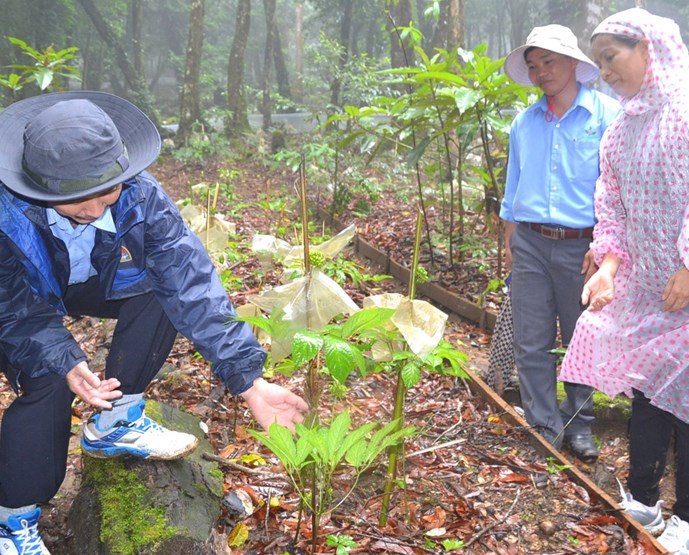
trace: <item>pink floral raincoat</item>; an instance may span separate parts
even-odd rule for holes
[[[649,41],[650,56],[641,90],[636,96],[621,99],[624,110],[608,128],[601,142],[601,174],[596,186],[595,203],[597,222],[592,246],[599,263],[607,252],[621,257],[622,263],[615,279],[615,299],[599,312],[587,310],[582,314],[564,360],[560,380],[591,385],[611,396],[621,393],[630,395],[632,388],[640,389],[656,406],[689,423],[689,308],[673,312],[662,312],[662,293],[671,276],[683,266],[689,267],[689,57],[675,22],[633,8],[606,20],[593,33],[622,34]]]

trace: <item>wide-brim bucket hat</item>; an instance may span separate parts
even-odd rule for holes
[[[152,121],[134,104],[118,96],[98,91],[70,91],[35,96],[12,104],[0,113],[0,181],[16,194],[29,199],[50,203],[71,201],[99,194],[135,176],[153,163],[160,153],[161,141],[159,133]]]
[[[578,46],[577,38],[569,28],[561,25],[552,24],[548,25],[535,27],[528,36],[525,44],[511,51],[507,56],[504,63],[505,73],[514,81],[522,85],[535,86],[528,74],[528,69],[524,55],[527,49],[534,47],[550,51],[570,57],[578,61],[576,68],[576,78],[578,82],[585,83],[594,79],[599,75],[599,69]]]

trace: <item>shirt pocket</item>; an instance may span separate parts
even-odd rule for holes
[[[572,157],[573,167],[576,178],[588,181],[596,181],[600,173],[599,162],[599,138],[596,134],[589,136],[578,137],[573,140]]]

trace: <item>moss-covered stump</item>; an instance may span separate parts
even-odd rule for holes
[[[213,452],[211,446],[205,439],[197,418],[166,405],[147,401],[146,413],[167,428],[195,434],[199,439],[199,446],[193,454],[176,461],[149,461],[130,458],[102,460],[84,456],[84,468],[82,486],[69,513],[70,526],[74,533],[74,545],[79,547],[78,552],[96,555],[206,555],[220,555],[212,532],[220,513],[223,490],[222,474],[215,464],[202,458],[203,451]]]

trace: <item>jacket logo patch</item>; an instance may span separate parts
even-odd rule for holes
[[[120,263],[132,262],[132,257],[130,252],[126,247],[122,246],[121,249],[121,254]]]

